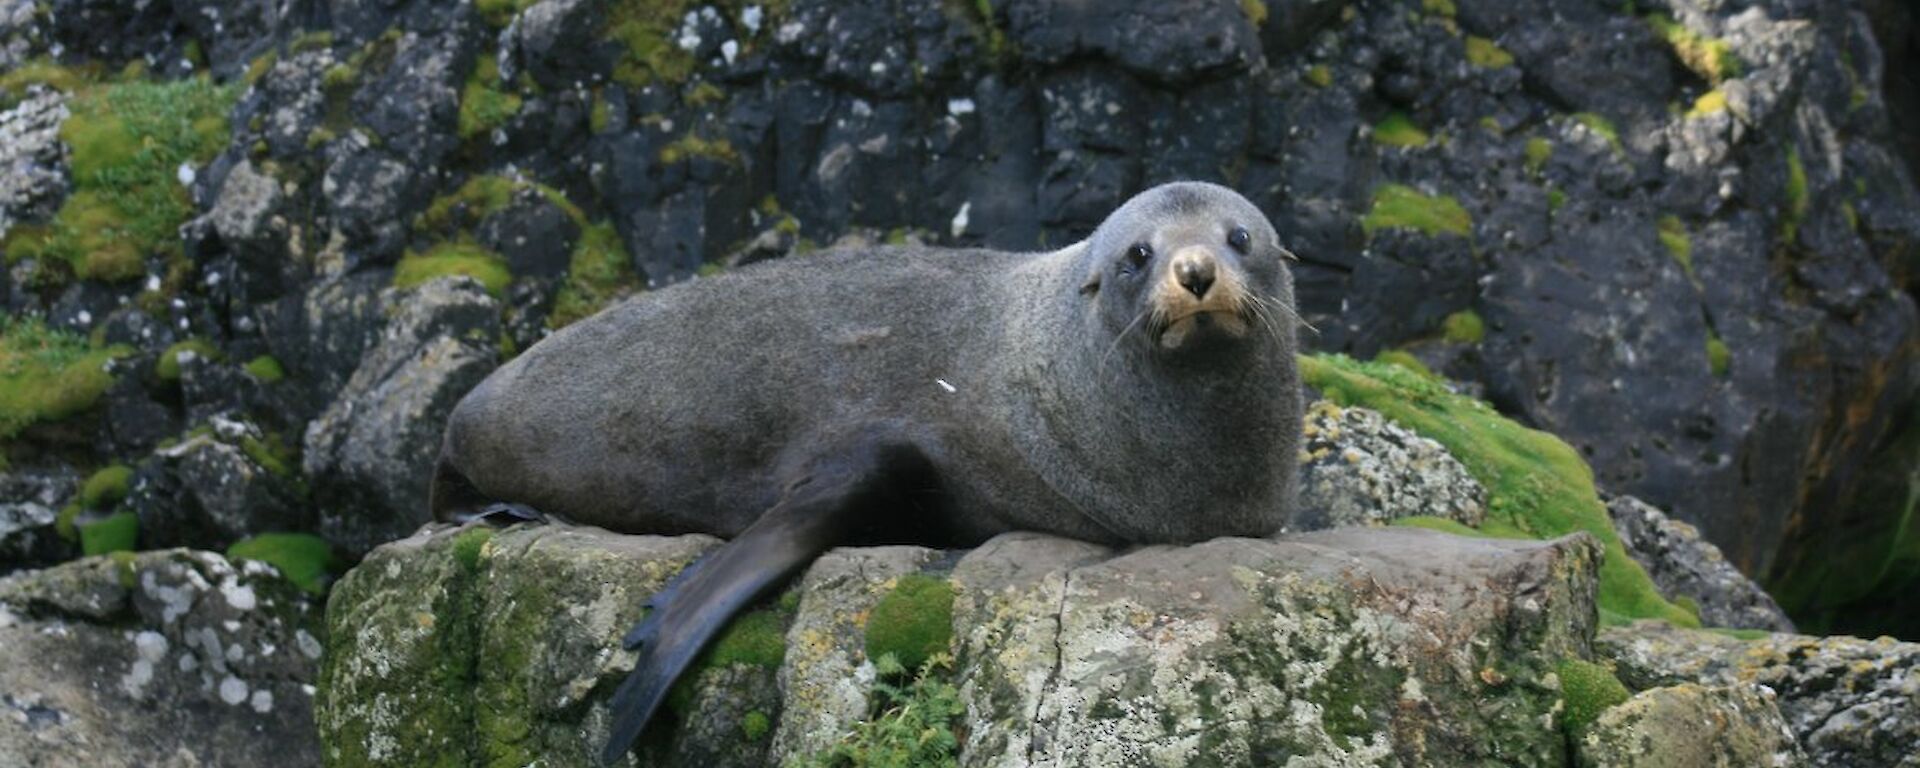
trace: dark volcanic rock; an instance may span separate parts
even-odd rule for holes
[[[181,546],[218,550],[257,532],[308,530],[313,525],[302,482],[294,475],[291,454],[278,436],[271,436],[255,425],[215,416],[208,420],[210,429],[158,450],[139,467],[125,506],[139,517],[142,545],[149,548]]]
[[[1726,560],[1717,547],[1701,538],[1696,528],[1670,519],[1657,508],[1630,496],[1621,496],[1610,500],[1606,506],[1627,553],[1644,567],[1662,594],[1670,599],[1691,599],[1697,607],[1701,621],[1706,626],[1793,632],[1794,624],[1768,594]]]
[[[497,365],[501,307],[468,277],[433,281],[410,291],[392,291],[382,300],[397,308],[378,345],[369,351],[335,401],[307,426],[302,461],[320,511],[320,533],[345,551],[359,555],[380,543],[409,533],[427,521],[427,488],[444,421],[457,401]]]
[[[73,555],[75,546],[58,535],[56,524],[58,511],[77,491],[81,479],[68,468],[43,469],[16,469],[0,474],[0,574],[21,568],[38,567]]]

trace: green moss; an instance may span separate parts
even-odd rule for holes
[[[254,378],[263,383],[273,383],[283,380],[285,376],[284,369],[277,359],[268,355],[261,355],[248,362],[244,367],[245,371]]]
[[[67,503],[57,514],[55,524],[56,533],[64,540],[70,542],[78,542],[78,535],[77,521],[83,510],[80,504],[76,501]]]
[[[203,165],[225,145],[228,135],[226,116],[238,86],[217,86],[202,76],[165,83],[127,82],[85,88],[69,101],[71,116],[61,125],[60,138],[68,144],[73,191],[35,242],[9,242],[9,247],[67,263],[83,279],[117,281],[141,277],[146,256],[181,257],[177,228],[194,213],[193,204],[176,178],[181,164]]]
[[[619,43],[625,52],[616,62],[612,77],[616,82],[633,87],[642,87],[655,83],[682,83],[688,78],[695,64],[691,54],[680,48],[672,38],[689,4],[686,0],[616,0],[607,7],[603,37]]]
[[[97,66],[92,64],[74,65],[64,65],[44,56],[30,60],[0,74],[0,108],[10,107],[24,97],[29,87],[37,85],[68,93],[77,91],[95,82],[99,75]]]
[[[1478,344],[1485,338],[1485,327],[1483,319],[1473,310],[1463,310],[1449,315],[1443,322],[1442,329],[1443,338],[1450,343]]]
[[[1726,344],[1718,335],[1710,330],[1706,345],[1706,351],[1710,366],[1711,373],[1717,377],[1724,377],[1730,372],[1730,352]]]
[[[1768,630],[1715,627],[1707,628],[1707,631],[1747,642],[1769,638],[1773,633]]]
[[[1243,14],[1257,30],[1264,25],[1269,16],[1269,10],[1263,0],[1240,0],[1240,6]]]
[[[113,382],[106,368],[109,361],[131,352],[126,346],[97,347],[75,334],[49,329],[40,319],[0,317],[0,440],[11,438],[34,423],[58,421],[88,411]]]
[[[683,101],[690,107],[699,108],[720,102],[725,99],[725,92],[717,86],[711,83],[703,81],[693,85],[688,91]]]
[[[137,559],[132,551],[121,550],[109,553],[108,557],[114,563],[118,582],[123,588],[132,589],[137,585]]]
[[[1850,230],[1858,234],[1860,227],[1859,214],[1850,200],[1841,202],[1841,213]]]
[[[1327,65],[1317,64],[1308,69],[1304,80],[1316,88],[1324,88],[1330,86],[1333,81],[1331,69]]]
[[[1600,607],[1606,612],[1623,618],[1657,618],[1682,626],[1698,625],[1691,615],[1663,599],[1644,570],[1627,556],[1594,487],[1592,472],[1574,449],[1551,434],[1528,429],[1498,414],[1484,403],[1454,393],[1434,382],[1391,365],[1358,362],[1344,356],[1313,355],[1301,357],[1303,379],[1337,404],[1374,409],[1397,423],[1445,446],[1489,492],[1487,518],[1480,530],[1498,536],[1517,534],[1532,538],[1550,538],[1585,530],[1604,545],[1599,594]]]
[[[1603,138],[1616,153],[1623,151],[1618,131],[1611,121],[1596,113],[1587,112],[1573,114],[1571,118],[1581,125]]]
[[[1515,60],[1510,53],[1496,44],[1491,39],[1468,35],[1465,41],[1465,50],[1468,61],[1476,67],[1495,69],[1512,66]]]
[[[164,350],[160,355],[155,365],[155,374],[161,381],[179,381],[181,374],[181,356],[190,354],[204,360],[219,360],[223,356],[220,350],[207,340],[199,338],[192,338],[175,343]]]
[[[295,53],[311,52],[331,49],[335,38],[330,30],[318,30],[303,33],[292,40],[289,44],[289,49]]]
[[[1684,65],[1716,87],[1726,79],[1739,76],[1741,69],[1741,62],[1728,43],[1722,40],[1701,35],[1686,28],[1664,13],[1655,13],[1646,17],[1647,23],[1657,36],[1666,41]]]
[[[1416,147],[1425,146],[1430,140],[1429,135],[1413,124],[1405,114],[1395,111],[1373,127],[1372,136],[1376,143],[1399,147]]]
[[[480,281],[488,293],[496,297],[502,296],[512,277],[502,257],[473,242],[462,240],[439,243],[423,253],[407,252],[395,268],[392,284],[395,288],[410,289],[439,278],[456,275],[470,276]]]
[[[1559,664],[1557,672],[1565,705],[1562,722],[1568,732],[1577,734],[1591,724],[1606,710],[1627,700],[1631,695],[1612,670],[1600,664],[1570,657]]]
[[[139,526],[137,517],[131,512],[117,512],[97,522],[80,524],[78,528],[83,554],[91,556],[123,551],[133,551],[137,546]]]
[[[709,649],[697,668],[704,669],[720,668],[742,665],[778,670],[785,657],[785,637],[786,623],[792,617],[776,608],[763,608],[746,613],[735,618]]]
[[[249,435],[242,437],[241,445],[243,452],[253,461],[271,474],[281,477],[293,477],[297,458],[293,450],[279,434],[275,433],[260,439]]]
[[[751,742],[757,742],[771,732],[771,719],[763,712],[756,710],[749,712],[743,716],[741,723],[742,737]]]
[[[304,591],[317,595],[324,593],[335,575],[343,569],[344,562],[336,557],[328,543],[317,536],[301,533],[264,533],[235,542],[226,551],[226,556],[233,560],[255,560],[272,565],[286,578]]]
[[[1725,112],[1727,108],[1727,97],[1725,92],[1717,87],[1699,96],[1687,112],[1685,117],[1692,119],[1709,116]]]
[[[1395,365],[1428,379],[1440,380],[1442,378],[1436,374],[1414,355],[1402,349],[1383,349],[1375,355],[1374,362]]]
[[[1803,220],[1810,206],[1808,179],[1805,168],[1795,147],[1789,145],[1786,155],[1788,178],[1786,190],[1787,208],[1781,225],[1784,239],[1791,241],[1795,238],[1799,225]]]
[[[659,159],[662,164],[669,165],[697,157],[715,159],[731,165],[737,165],[741,162],[738,153],[726,139],[708,139],[693,133],[688,133],[661,148],[659,152]]]
[[[596,92],[589,114],[589,123],[591,132],[597,134],[606,132],[611,122],[611,107],[605,98]]]
[[[1657,220],[1657,234],[1659,239],[1690,280],[1695,280],[1694,268],[1691,259],[1691,240],[1683,222],[1675,215],[1666,215]]]
[[[540,183],[501,175],[483,174],[471,177],[454,192],[434,199],[415,221],[415,227],[445,237],[473,228],[486,218],[507,208],[517,194],[527,190],[535,191],[561,210],[578,226],[587,227],[586,214],[557,189]]]
[[[1442,195],[1429,196],[1411,187],[1399,184],[1385,184],[1375,189],[1371,208],[1361,222],[1363,229],[1369,234],[1382,228],[1404,228],[1417,230],[1430,235],[1446,234],[1469,236],[1472,224],[1471,217],[1454,198]]]
[[[1457,15],[1457,9],[1453,0],[1420,0],[1423,10],[1430,14],[1451,18]]]
[[[477,58],[475,67],[463,87],[458,117],[457,133],[464,140],[491,133],[518,114],[522,106],[522,98],[509,90],[510,85],[501,81],[496,60],[492,55],[483,55]]]
[[[106,511],[111,509],[129,494],[131,480],[134,473],[132,468],[126,465],[117,464],[96,471],[85,480],[80,489],[78,503],[85,509]]]
[[[1550,188],[1548,191],[1548,205],[1550,213],[1556,212],[1563,207],[1567,201],[1567,197],[1564,191],[1557,188]]]
[[[456,562],[468,573],[477,572],[485,548],[494,534],[494,529],[485,525],[473,525],[455,535],[451,547],[451,552]]]
[[[518,13],[533,5],[537,0],[476,0],[475,8],[484,23],[495,29],[505,28]]]
[[[917,669],[935,655],[947,652],[952,641],[952,608],[954,589],[950,581],[921,574],[908,574],[899,579],[893,589],[878,602],[870,613],[866,628],[865,650],[869,660],[891,655],[906,668]]]
[[[610,223],[600,222],[585,228],[571,255],[567,277],[556,294],[553,308],[547,319],[549,327],[556,329],[591,315],[620,298],[638,289],[639,278],[616,230]]]

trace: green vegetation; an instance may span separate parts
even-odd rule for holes
[[[126,82],[83,89],[68,103],[72,114],[60,129],[61,139],[69,145],[73,190],[48,226],[32,237],[8,237],[8,259],[39,258],[65,263],[81,278],[108,281],[126,280],[143,275],[145,257],[156,254],[179,258],[178,226],[194,213],[190,199],[177,178],[180,166],[206,163],[225,145],[228,135],[226,113],[238,91],[237,86],[215,86],[205,76],[164,83]]]
[[[1416,147],[1425,146],[1430,140],[1430,136],[1418,127],[1403,113],[1394,111],[1373,127],[1372,136],[1376,143],[1399,147]]]
[[[464,275],[477,279],[491,295],[498,297],[503,295],[512,277],[503,258],[472,241],[462,239],[436,244],[423,253],[407,252],[395,268],[392,284],[395,288],[410,289],[442,277]]]
[[[726,139],[708,139],[690,132],[663,147],[659,152],[659,159],[662,164],[671,165],[691,158],[702,157],[718,160],[731,165],[737,165],[741,162],[738,153]]]
[[[1477,344],[1485,339],[1485,327],[1483,319],[1473,310],[1463,310],[1451,314],[1444,319],[1442,327],[1443,337],[1446,341],[1454,343]]]
[[[271,474],[282,477],[294,477],[293,468],[297,462],[297,454],[279,433],[270,433],[263,438],[257,438],[251,435],[244,436],[241,441],[242,450],[251,460]]]
[[[895,768],[930,768],[956,765],[960,743],[954,727],[966,708],[957,687],[947,679],[953,662],[949,655],[940,654],[928,659],[906,683],[894,683],[909,671],[890,655],[875,662],[878,675],[872,698],[875,712],[855,726],[853,732],[825,753],[805,756],[796,763],[807,768],[839,768],[857,766],[887,766]]]
[[[1409,186],[1389,183],[1375,189],[1371,208],[1361,222],[1363,229],[1369,234],[1382,228],[1404,228],[1417,230],[1429,235],[1450,234],[1464,237],[1470,234],[1472,223],[1470,215],[1454,198],[1442,195],[1429,196]]]
[[[585,228],[573,251],[566,279],[556,293],[553,308],[547,319],[548,327],[556,329],[591,315],[639,287],[639,278],[616,230],[609,222],[599,222]]]
[[[1624,151],[1615,125],[1603,116],[1590,112],[1583,112],[1572,115],[1574,120],[1596,134],[1602,137],[1616,153]]]
[[[161,381],[179,381],[181,374],[182,355],[190,355],[207,360],[218,360],[222,358],[222,352],[210,342],[201,338],[192,338],[172,344],[161,353],[155,365],[155,374]]]
[[[1269,16],[1269,11],[1265,3],[1261,0],[1240,0],[1240,6],[1243,13],[1252,25],[1257,29],[1264,25]]]
[[[1711,372],[1715,377],[1724,377],[1730,372],[1730,352],[1724,341],[1714,331],[1710,330],[1706,343],[1706,350]]]
[[[475,8],[484,23],[495,29],[505,28],[518,13],[533,5],[537,0],[476,0]]]
[[[1788,178],[1786,190],[1787,208],[1781,224],[1782,234],[1785,240],[1791,241],[1796,237],[1799,225],[1803,220],[1810,206],[1807,174],[1796,147],[1789,146],[1786,155]]]
[[[1305,79],[1309,84],[1317,88],[1324,88],[1330,86],[1333,80],[1330,68],[1323,64],[1316,64],[1307,71]]]
[[[101,469],[89,476],[80,489],[78,501],[84,509],[103,510],[111,509],[129,494],[133,470],[128,465],[116,464]]]
[[[1514,59],[1510,53],[1496,44],[1490,39],[1469,35],[1465,41],[1466,56],[1471,64],[1480,68],[1497,69],[1513,65]]]
[[[1694,119],[1722,113],[1727,110],[1727,97],[1725,92],[1717,87],[1698,97],[1686,114],[1687,119]]]
[[[1421,0],[1422,9],[1430,14],[1451,18],[1456,17],[1457,9],[1453,0]]]
[[[1383,349],[1376,354],[1373,362],[1385,364],[1395,365],[1428,379],[1438,380],[1442,379],[1414,355],[1403,349]]]
[[[37,318],[0,317],[0,440],[11,438],[32,424],[62,420],[88,410],[112,384],[112,376],[105,370],[108,361],[131,353],[127,346],[96,347],[72,333],[50,329]]]
[[[0,74],[0,108],[9,108],[25,97],[28,87],[38,85],[69,93],[77,91],[96,81],[99,76],[98,67],[92,64],[74,65],[64,65],[45,57],[39,57],[28,61],[12,69]]]
[[[606,99],[596,91],[590,110],[589,117],[590,131],[595,134],[604,133],[609,127],[611,123],[611,108]]]
[[[1445,446],[1489,492],[1488,511],[1480,531],[1497,537],[1550,538],[1586,530],[1605,547],[1598,598],[1603,618],[1613,623],[1642,617],[1662,619],[1681,626],[1698,626],[1693,616],[1662,598],[1643,569],[1627,556],[1594,487],[1592,472],[1575,450],[1551,434],[1528,429],[1498,414],[1484,403],[1454,393],[1435,382],[1392,365],[1358,362],[1344,356],[1313,355],[1301,357],[1303,378],[1336,404],[1374,409],[1395,422]]]
[[[749,741],[758,741],[770,733],[772,724],[770,718],[763,712],[757,710],[749,712],[742,717],[741,724],[742,736]]]
[[[614,0],[606,10],[603,38],[614,40],[623,46],[625,53],[616,63],[612,76],[615,81],[631,87],[641,87],[658,82],[675,84],[685,82],[695,65],[691,54],[681,49],[672,38],[688,6],[687,0]]]
[[[1528,140],[1525,146],[1526,167],[1529,172],[1536,175],[1541,172],[1552,155],[1553,145],[1548,139],[1540,137],[1533,137]]]
[[[1691,255],[1691,239],[1683,222],[1677,216],[1669,214],[1661,217],[1656,224],[1658,238],[1673,258],[1682,268],[1689,280],[1696,280]]]
[[[1562,723],[1569,732],[1576,734],[1591,724],[1607,709],[1624,702],[1631,696],[1614,672],[1603,665],[1575,658],[1567,658],[1558,665],[1557,673],[1565,706]]]
[[[587,222],[583,211],[558,190],[543,184],[522,179],[498,175],[479,175],[472,177],[454,192],[435,199],[415,221],[415,227],[446,236],[476,226],[487,217],[508,207],[516,194],[526,190],[535,190],[551,203],[560,208],[579,226],[585,227]]]
[[[1556,212],[1566,204],[1567,197],[1564,191],[1557,188],[1550,188],[1548,191],[1548,204],[1550,213]]]
[[[334,575],[343,570],[344,561],[334,555],[329,544],[317,536],[301,533],[264,533],[236,542],[227,549],[226,556],[233,560],[256,560],[273,566],[286,578],[304,591],[316,595],[324,594]]]
[[[865,647],[867,658],[876,659],[891,655],[904,667],[918,669],[934,656],[948,652],[952,637],[952,607],[955,589],[950,581],[921,574],[909,574],[899,578],[895,586],[873,608],[867,621]]]
[[[277,359],[268,355],[261,355],[248,362],[244,367],[245,371],[254,378],[263,383],[274,383],[282,380],[285,376],[284,369]]]
[[[458,118],[457,134],[464,140],[490,133],[518,114],[522,106],[522,99],[510,90],[511,85],[501,81],[495,56],[483,55],[477,58],[475,68],[463,86]]]
[[[1666,41],[1683,64],[1716,87],[1726,79],[1739,76],[1742,64],[1727,42],[1719,39],[1706,37],[1686,28],[1665,13],[1655,13],[1646,17],[1647,23],[1657,36]]]
[[[485,525],[473,525],[456,534],[451,545],[451,553],[456,562],[468,573],[477,572],[482,557],[485,553],[485,549],[494,534],[494,529]]]
[[[90,556],[135,550],[137,546],[139,526],[137,517],[131,512],[124,511],[115,513],[98,522],[79,524],[79,534],[83,555]]]

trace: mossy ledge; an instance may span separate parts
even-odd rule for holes
[[[1301,358],[1302,379],[1339,405],[1370,407],[1410,430],[1443,444],[1489,492],[1487,517],[1479,531],[1497,537],[1544,539],[1584,530],[1600,540],[1605,549],[1598,603],[1604,620],[1614,624],[1641,618],[1663,619],[1680,626],[1698,627],[1696,617],[1661,597],[1645,570],[1627,555],[1594,486],[1592,472],[1575,450],[1551,434],[1526,428],[1498,414],[1487,404],[1448,391],[1443,385],[1391,364],[1358,362],[1341,355],[1314,355]]]
[[[1370,234],[1380,229],[1395,228],[1413,229],[1429,235],[1451,234],[1464,237],[1470,235],[1472,224],[1471,216],[1453,197],[1442,195],[1429,195],[1406,185],[1389,183],[1376,188],[1370,209],[1361,222],[1363,229]]]

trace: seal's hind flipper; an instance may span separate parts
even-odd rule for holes
[[[634,669],[613,696],[610,734],[602,754],[602,763],[613,764],[630,749],[681,674],[736,613],[786,582],[826,549],[851,540],[881,514],[901,515],[910,495],[922,489],[928,476],[926,458],[913,446],[896,442],[868,442],[838,455],[822,457],[803,477],[790,484],[784,498],[737,537],[697,562],[649,601],[654,610],[623,639],[623,646],[640,649]]]

